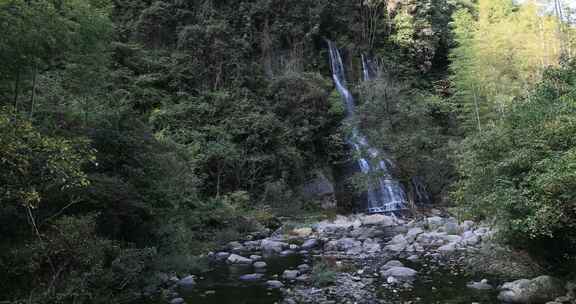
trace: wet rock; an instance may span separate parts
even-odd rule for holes
[[[284,284],[282,282],[275,280],[270,280],[266,282],[266,286],[269,288],[274,289],[279,289],[284,287]]]
[[[246,282],[252,282],[260,280],[264,277],[264,274],[258,273],[254,273],[252,274],[248,274],[240,276],[239,280]]]
[[[554,299],[565,294],[564,284],[561,280],[548,276],[541,276],[531,280],[523,279],[503,284],[501,288],[502,290],[498,296],[498,300],[508,303],[543,303]]]
[[[486,279],[484,279],[479,282],[471,282],[466,285],[469,288],[479,290],[489,290],[493,288],[488,282]]]
[[[252,264],[252,260],[248,258],[236,254],[232,254],[227,258],[227,262],[230,264]]]
[[[319,246],[320,244],[318,239],[308,239],[302,244],[301,248],[305,250],[310,250],[315,248]]]
[[[298,277],[299,273],[299,271],[297,270],[285,270],[282,275],[282,279],[283,278],[287,280],[294,280]]]
[[[298,245],[294,244],[290,244],[289,247],[290,250],[295,251],[299,250],[300,248]]]
[[[258,261],[253,264],[254,268],[260,269],[268,267],[266,263],[262,261]]]

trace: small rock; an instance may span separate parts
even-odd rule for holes
[[[289,247],[289,244],[277,241],[267,239],[263,239],[261,243],[261,246],[263,253],[268,254],[276,254],[282,252],[283,249]]]
[[[262,261],[258,261],[253,264],[254,267],[260,269],[265,268],[267,267],[267,263]]]
[[[230,255],[230,253],[228,252],[219,252],[215,254],[216,260],[223,261],[227,259]]]
[[[289,247],[290,250],[296,251],[300,249],[300,247],[298,245],[294,244],[290,244]]]

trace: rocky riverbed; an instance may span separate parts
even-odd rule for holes
[[[546,276],[514,281],[520,274],[531,275],[531,267],[522,265],[520,257],[501,262],[496,259],[481,258],[494,243],[492,239],[494,231],[488,227],[471,221],[458,222],[455,218],[443,216],[434,215],[413,219],[382,215],[358,215],[342,216],[297,228],[280,230],[268,237],[232,242],[220,251],[207,255],[214,266],[213,271],[200,277],[171,278],[167,294],[169,303],[316,303],[320,304],[339,303],[500,303],[575,303],[574,284],[564,282],[558,279]],[[497,268],[498,262],[519,272],[491,274],[482,270]],[[488,262],[493,265],[477,265]]]

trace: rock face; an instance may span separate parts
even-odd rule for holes
[[[314,178],[310,180],[299,189],[301,193],[303,198],[307,200],[314,200],[319,201],[323,209],[331,209],[336,207],[335,191],[334,185],[323,173],[318,171],[316,173]]]
[[[548,276],[541,276],[531,280],[523,279],[503,284],[501,288],[502,290],[498,296],[498,300],[508,303],[545,303],[565,294],[564,284],[561,280]]]

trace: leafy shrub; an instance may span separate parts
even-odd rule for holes
[[[336,277],[337,273],[334,269],[335,265],[330,263],[326,260],[322,260],[314,265],[312,271],[312,279],[315,285],[321,287],[331,285],[336,282]]]
[[[518,102],[502,121],[480,133],[465,140],[459,155],[458,170],[462,178],[452,196],[471,214],[480,217],[495,218],[509,240],[551,257],[576,256],[576,141],[576,95],[574,89],[576,85],[576,63],[572,64],[564,68],[547,70],[543,80],[532,95]]]

